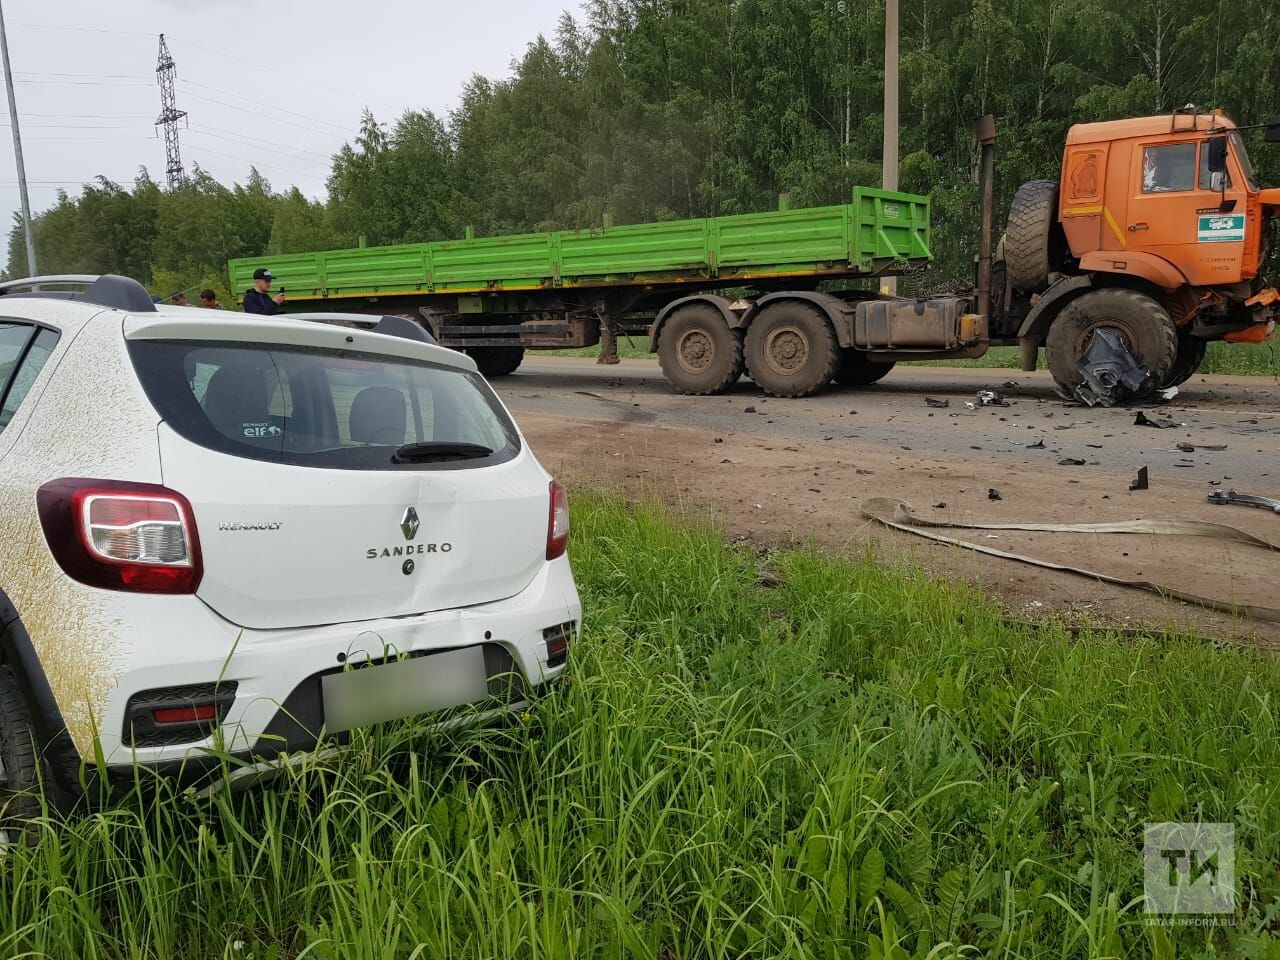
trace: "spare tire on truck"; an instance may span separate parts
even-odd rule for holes
[[[481,374],[488,378],[508,375],[516,370],[522,362],[525,348],[518,346],[488,346],[486,347],[469,347],[464,349],[465,353],[474,359]]]
[[[1030,292],[1042,289],[1047,283],[1050,272],[1059,268],[1065,253],[1065,237],[1058,222],[1058,184],[1054,181],[1031,181],[1021,185],[1014,196],[1005,235],[1003,239],[1005,268],[1010,284],[1019,291]]]

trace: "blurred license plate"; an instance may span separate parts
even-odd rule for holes
[[[488,685],[482,648],[475,646],[331,674],[321,677],[326,729],[332,733],[480,701],[488,696]]]

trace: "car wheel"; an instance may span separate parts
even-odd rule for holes
[[[35,746],[34,731],[27,706],[11,668],[0,665],[0,843],[34,839],[38,832],[37,820],[42,812],[40,797],[40,765]]]

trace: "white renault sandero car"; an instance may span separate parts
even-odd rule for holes
[[[469,704],[475,717],[516,707],[562,672],[582,614],[566,551],[569,517],[564,491],[540,466],[501,403],[465,355],[433,345],[409,321],[387,317],[375,327],[182,308],[157,310],[143,287],[123,277],[39,278],[0,285],[0,746],[8,816],[28,815],[42,774],[70,787],[83,761],[126,770],[139,763],[174,771],[196,769],[214,748],[255,764],[332,741],[355,728]]]

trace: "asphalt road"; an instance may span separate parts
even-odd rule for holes
[[[724,396],[688,397],[675,394],[652,361],[628,360],[616,366],[600,366],[588,359],[532,357],[513,375],[494,382],[513,412],[628,424],[698,428],[721,434],[740,433],[861,450],[908,450],[920,455],[1018,468],[1069,467],[1082,473],[1131,474],[1145,464],[1151,473],[1280,498],[1280,385],[1269,378],[1195,376],[1171,403],[1107,409],[1067,405],[1055,396],[1047,371],[1028,374],[1010,370],[898,366],[883,382],[867,388],[832,388],[815,397],[798,400],[769,398],[745,378]],[[968,408],[979,388],[999,389],[1010,405]],[[1134,424],[1138,410],[1154,421],[1178,424],[1165,430]],[[927,406],[925,398],[948,402],[944,409]]]

